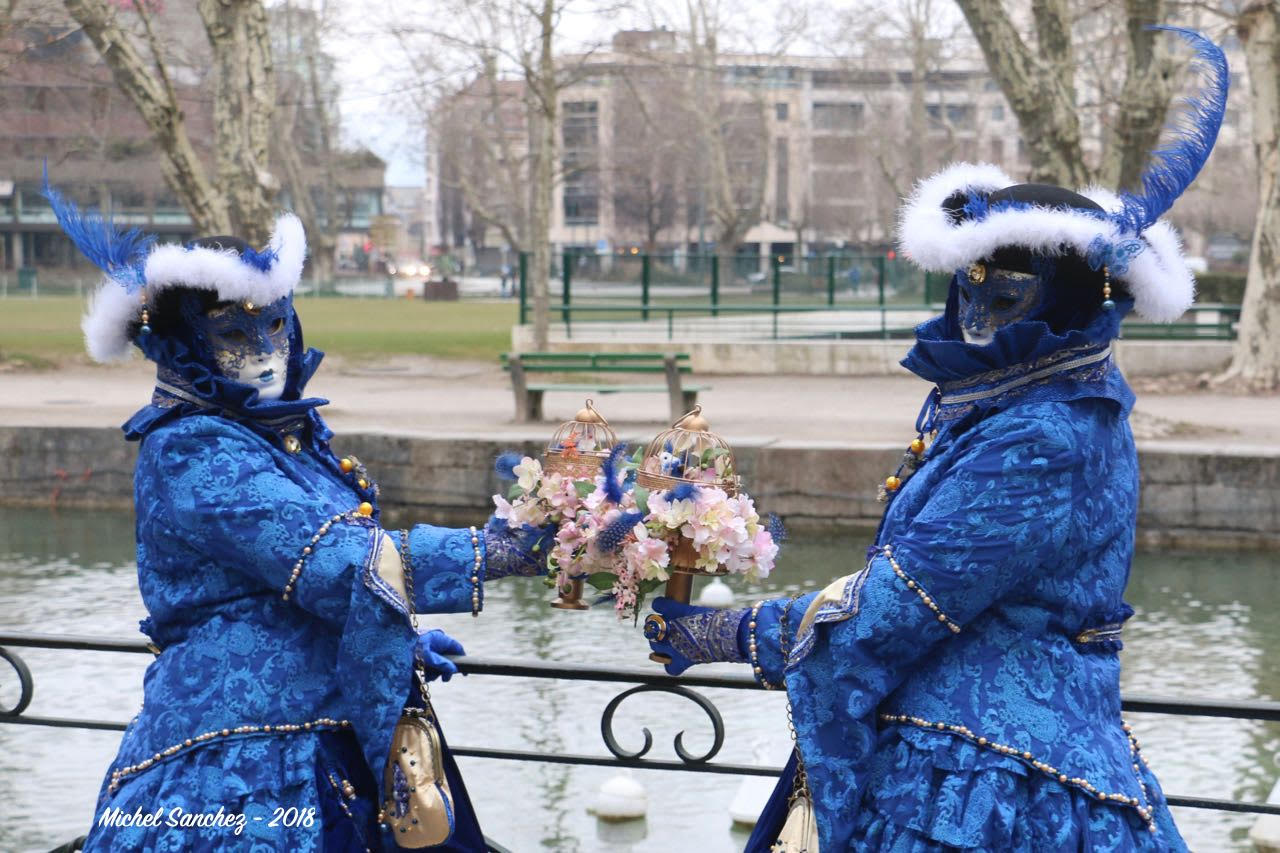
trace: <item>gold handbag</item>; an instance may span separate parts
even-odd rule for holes
[[[444,771],[442,743],[427,687],[420,650],[415,646],[414,675],[423,704],[422,708],[405,706],[393,732],[390,750],[383,777],[384,799],[379,820],[389,826],[397,845],[411,849],[443,844],[452,836],[455,826],[455,818],[453,800]],[[413,602],[412,570],[407,552],[408,531],[401,531],[401,557],[406,580],[406,594],[411,622],[417,634],[417,617]]]
[[[796,761],[793,789],[789,798],[786,818],[777,838],[770,849],[776,853],[819,853],[819,836],[811,794],[808,785],[803,759],[797,743],[789,693],[787,699],[787,715]],[[780,644],[786,640],[788,627],[788,618],[794,596],[784,609],[780,621]],[[787,651],[783,649],[784,667],[787,660]]]

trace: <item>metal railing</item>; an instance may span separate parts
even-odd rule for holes
[[[783,768],[712,761],[726,740],[724,721],[716,705],[694,688],[762,689],[749,674],[674,677],[634,668],[618,669],[559,662],[551,663],[490,658],[460,657],[454,660],[463,674],[521,678],[574,680],[634,685],[612,697],[601,714],[600,729],[607,754],[555,753],[461,745],[450,746],[455,755],[492,759],[740,775],[778,776]],[[621,747],[613,730],[614,717],[620,705],[633,695],[656,692],[670,694],[692,702],[707,715],[714,740],[704,754],[692,754],[684,747],[682,730],[673,740],[678,760],[645,759],[655,741],[649,728],[642,728],[643,746],[632,752]],[[145,642],[91,636],[0,633],[0,656],[9,664],[19,683],[19,697],[11,707],[0,707],[0,723],[67,728],[124,731],[127,723],[89,719],[26,715],[34,688],[34,679],[21,657],[12,651],[11,647],[154,654]],[[1122,708],[1129,712],[1280,722],[1280,702],[1258,701],[1246,702],[1131,695],[1122,699]],[[1170,805],[1218,811],[1280,815],[1280,805],[1174,794],[1165,796]]]

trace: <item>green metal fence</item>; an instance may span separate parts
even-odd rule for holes
[[[553,258],[549,286],[553,315],[569,339],[590,329],[592,325],[639,321],[653,325],[644,334],[669,340],[704,337],[714,334],[765,338],[878,338],[909,337],[922,317],[942,311],[950,281],[949,275],[926,274],[908,262],[883,255],[837,254],[807,257],[740,255],[727,257],[673,253],[600,254],[567,250]],[[1193,307],[1178,323],[1156,324],[1130,319],[1124,325],[1124,338],[1235,340],[1240,306],[1211,304]],[[520,324],[530,322],[529,254],[520,255],[519,274]],[[696,318],[716,318],[715,324],[686,322]]]

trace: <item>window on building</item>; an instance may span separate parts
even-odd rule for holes
[[[963,130],[972,128],[974,124],[974,107],[970,104],[927,104],[926,110],[931,126],[935,129],[946,127]]]
[[[994,121],[1000,121],[1004,119],[1005,112],[1003,104],[996,104],[991,107],[990,117]]]
[[[780,224],[789,223],[789,146],[787,137],[777,137],[775,146],[776,168],[775,193],[775,221]]]
[[[578,101],[563,103],[562,137],[563,143],[562,165],[564,173],[563,198],[563,212],[565,225],[596,225],[599,219],[598,141],[599,137],[598,101]]]
[[[999,138],[993,138],[989,140],[990,158],[993,163],[999,164],[1003,162],[1005,149],[1004,146],[1004,140]]]
[[[785,102],[775,103],[775,116],[777,121],[787,121],[789,114],[789,104]]]
[[[813,107],[813,126],[815,130],[842,132],[852,132],[861,128],[864,106],[860,103],[822,103],[814,102]]]

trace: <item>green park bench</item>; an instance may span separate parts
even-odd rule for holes
[[[691,373],[689,354],[584,352],[580,353],[550,352],[525,352],[500,355],[504,370],[510,371],[518,421],[538,421],[543,419],[543,394],[547,391],[565,391],[603,394],[637,392],[668,393],[672,422],[691,410],[696,403],[699,391],[708,390],[710,386],[685,384],[682,377]],[[665,384],[608,384],[600,380],[611,374],[661,374],[665,376]],[[593,374],[594,382],[557,382],[531,381],[530,374]]]

